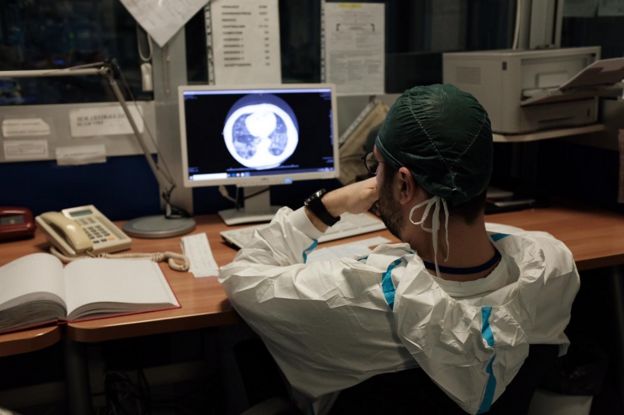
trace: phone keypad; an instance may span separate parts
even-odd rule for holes
[[[91,241],[92,241],[94,245],[105,242],[110,241],[115,239],[115,236],[108,231],[100,222],[90,217],[84,217],[86,218],[75,219],[82,227]]]

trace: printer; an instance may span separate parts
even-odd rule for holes
[[[493,132],[501,134],[523,134],[542,130],[587,125],[598,121],[598,97],[615,96],[621,95],[624,76],[624,58],[619,58],[600,60],[600,46],[535,50],[499,50],[443,53],[443,82],[452,84],[474,95],[489,113]]]

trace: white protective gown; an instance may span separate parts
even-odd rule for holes
[[[579,276],[571,254],[564,244],[543,232],[529,232],[507,226],[487,224],[493,243],[503,257],[498,266],[485,278],[468,282],[451,282],[432,276],[416,253],[405,243],[381,245],[365,258],[332,260],[305,264],[308,253],[314,248],[321,233],[311,224],[302,208],[295,211],[283,207],[270,224],[258,231],[253,242],[239,251],[234,261],[222,268],[219,279],[238,313],[260,336],[293,387],[313,399],[350,387],[375,375],[420,366],[442,390],[469,414],[486,410],[504,391],[527,357],[529,344],[559,344],[564,351],[568,343],[564,330],[569,322],[572,303],[579,288]]]

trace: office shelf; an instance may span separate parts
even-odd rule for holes
[[[522,134],[504,134],[494,133],[493,136],[494,142],[528,142],[577,135],[592,133],[605,130],[607,128],[602,124],[592,124],[590,125],[582,126],[558,129],[539,131]]]

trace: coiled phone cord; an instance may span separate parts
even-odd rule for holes
[[[112,258],[123,259],[146,258],[156,262],[162,262],[166,261],[171,269],[183,272],[188,271],[190,267],[190,261],[186,255],[170,251],[150,253],[123,253],[117,254],[103,253],[95,254],[89,251],[80,256],[68,256],[62,253],[53,246],[50,247],[50,252],[65,263],[68,263],[75,260],[87,257],[96,258]]]

